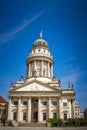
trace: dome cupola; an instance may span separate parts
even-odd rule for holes
[[[26,61],[27,65],[27,79],[35,78],[39,78],[43,80],[46,79],[47,81],[53,77],[53,66],[54,62],[52,56],[51,56],[47,41],[46,42],[43,38],[42,40],[42,32],[40,32],[40,38],[34,41],[33,46],[30,51],[30,55],[27,59]]]
[[[42,40],[42,32],[40,32],[40,38],[34,41],[33,46],[34,47],[40,46],[44,47],[48,47],[48,45],[47,40],[46,42],[43,38]]]

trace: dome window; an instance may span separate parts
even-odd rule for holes
[[[44,47],[45,46],[45,42],[43,42]]]
[[[35,53],[35,49],[33,52]]]
[[[46,73],[44,68],[43,72],[43,76],[45,76],[45,72]]]
[[[46,52],[44,49],[44,54]]]
[[[38,45],[41,45],[41,42],[39,40]]]

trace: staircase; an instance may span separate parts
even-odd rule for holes
[[[19,123],[18,126],[21,127],[19,126],[24,127],[46,127],[46,123],[35,123],[31,122],[33,123]]]

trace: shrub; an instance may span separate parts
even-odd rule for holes
[[[62,126],[62,122],[63,123],[61,119],[55,118],[51,118],[47,120],[49,121],[47,122],[51,123],[51,127],[53,127]]]
[[[80,123],[80,126],[87,126],[87,119],[81,118],[83,119],[79,119]]]
[[[51,123],[51,127],[56,127],[65,126],[76,127],[83,126],[87,126],[87,119],[82,118],[70,119],[72,118],[65,120],[67,121],[62,121],[61,119],[55,118],[51,118],[47,120],[49,121],[47,122]]]
[[[7,126],[13,126],[13,124],[11,120],[10,119],[7,123]]]

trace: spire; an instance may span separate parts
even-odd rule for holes
[[[74,85],[72,83],[72,91],[74,89]]]
[[[43,34],[42,35],[42,30],[40,33],[40,38],[42,38]]]
[[[70,89],[70,82],[68,82],[68,89]]]

